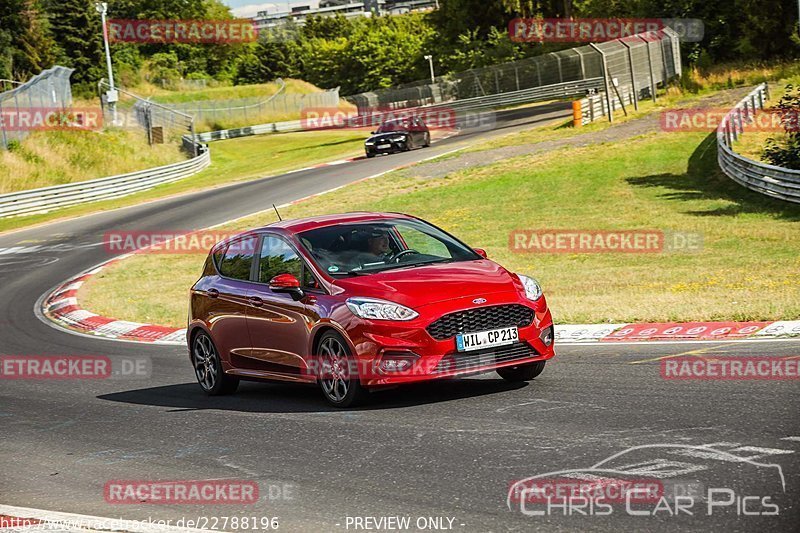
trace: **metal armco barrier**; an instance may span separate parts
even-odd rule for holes
[[[209,166],[211,161],[210,152],[206,146],[200,145],[198,149],[199,155],[189,160],[151,169],[115,176],[75,183],[0,195],[0,218],[14,216],[42,213],[59,208],[125,196],[133,193],[150,189],[158,185],[168,183],[182,179],[198,172]]]
[[[732,144],[744,131],[744,125],[751,122],[756,111],[763,108],[768,95],[767,83],[763,83],[757,87],[734,107],[721,121],[716,133],[718,148],[718,163],[722,171],[730,178],[746,188],[773,198],[800,204],[800,170],[787,169],[751,160],[733,151]]]
[[[603,86],[603,78],[596,78],[557,84],[511,93],[461,100],[446,104],[423,106],[415,108],[396,109],[397,114],[413,110],[420,113],[433,113],[437,111],[454,111],[460,120],[465,113],[503,107],[582,95],[593,89],[597,89]],[[303,122],[299,120],[265,124],[197,134],[195,138],[201,142],[206,143],[222,140],[263,134],[297,132],[304,131]],[[386,112],[391,115],[391,110]]]
[[[585,125],[610,115],[607,105],[608,101],[604,92],[599,92],[575,102],[573,107],[577,104],[581,119],[579,125]],[[636,101],[634,93],[630,90],[628,86],[624,86],[619,89],[619,99],[616,95],[611,100],[611,114],[620,109],[624,109],[624,105],[634,105]]]
[[[295,121],[290,121],[258,125],[201,133],[195,135],[195,139],[200,142],[205,143],[221,140],[272,133],[282,133],[303,131],[302,121],[297,120]]]

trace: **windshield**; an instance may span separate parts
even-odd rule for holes
[[[410,128],[410,123],[404,120],[396,120],[394,121],[388,121],[381,125],[377,131],[377,133],[387,133],[399,131],[408,131]]]
[[[299,239],[323,271],[333,276],[343,276],[366,275],[398,268],[411,268],[437,263],[467,261],[482,259],[474,251],[437,228],[418,220],[391,219],[372,222],[336,225],[300,233]]]

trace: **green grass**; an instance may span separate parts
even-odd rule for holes
[[[210,144],[212,163],[211,167],[189,178],[122,198],[63,209],[56,212],[29,216],[0,219],[0,232],[45,222],[128,206],[168,196],[200,190],[255,178],[277,175],[311,165],[362,154],[365,133],[355,131],[334,131],[273,134],[221,141]],[[138,168],[146,168],[151,165],[143,163],[150,155],[150,146],[137,146]]]
[[[54,185],[65,184],[130,172],[180,161],[187,157],[174,145],[164,145],[148,146],[143,133],[123,130],[107,130],[103,132],[87,131],[68,131],[34,132],[11,150],[0,150],[0,193],[7,193]]]
[[[146,97],[151,97],[153,101],[161,103],[191,103],[201,101],[262,97],[266,99],[276,93],[280,87],[280,83],[273,83],[211,87],[202,89],[173,91],[156,87],[152,85],[144,85],[131,89],[133,93]],[[284,80],[287,94],[305,94],[322,90],[309,83],[298,80],[288,79]]]
[[[734,184],[717,170],[714,136],[701,133],[651,134],[616,144],[564,149],[541,155],[520,157],[487,167],[465,170],[437,180],[414,177],[412,169],[352,185],[289,207],[282,215],[292,217],[358,210],[399,211],[420,216],[456,234],[471,245],[487,249],[489,257],[518,272],[536,276],[542,282],[557,323],[716,320],[796,319],[800,312],[800,207],[765,199]],[[156,322],[178,326],[185,325],[187,290],[199,275],[202,256],[138,256],[116,265],[85,285],[78,296],[85,307],[95,312],[128,320]],[[581,230],[634,229],[670,230],[703,234],[703,249],[697,253],[557,255],[515,253],[508,247],[509,235],[513,230],[556,228]],[[245,229],[274,221],[274,214],[267,212],[238,222],[232,229]]]

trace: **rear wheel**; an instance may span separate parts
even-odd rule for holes
[[[205,393],[212,396],[232,394],[238,389],[239,379],[224,373],[218,352],[211,338],[206,333],[202,332],[195,336],[192,345],[192,361],[198,382]]]
[[[356,369],[355,361],[344,339],[337,333],[331,331],[324,333],[320,340],[318,350],[320,365],[320,373],[318,380],[325,399],[333,406],[343,408],[354,406],[360,403],[366,398],[367,392],[361,384]]]
[[[511,382],[521,382],[533,380],[543,372],[546,362],[543,361],[536,362],[520,365],[506,367],[497,369],[497,373],[504,379]]]

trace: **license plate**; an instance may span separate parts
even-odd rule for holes
[[[518,341],[518,327],[509,327],[493,330],[474,333],[458,334],[456,337],[456,345],[459,352],[471,351],[512,344]]]
[[[377,149],[387,149],[391,147],[391,144],[382,144],[377,146]]]

